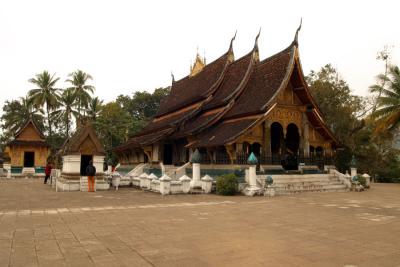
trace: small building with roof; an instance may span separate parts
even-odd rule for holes
[[[99,139],[91,122],[89,120],[78,125],[76,132],[71,137],[67,139],[58,153],[58,155],[62,157],[62,166],[61,175],[57,181],[57,188],[63,191],[67,191],[88,190],[81,183],[87,183],[86,168],[91,160],[96,169],[96,189],[108,189],[108,185],[105,181],[104,172],[104,164],[105,152],[103,144]]]
[[[15,135],[13,140],[8,143],[5,148],[4,155],[7,160],[6,165],[10,167],[11,174],[14,176],[29,174],[36,175],[44,175],[44,171],[50,152],[50,145],[46,142],[45,137],[36,124],[33,119],[30,118],[18,131]]]

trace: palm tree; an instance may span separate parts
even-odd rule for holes
[[[43,128],[43,110],[33,105],[31,100],[27,97],[22,97],[18,100],[16,100],[9,102],[7,100],[3,108],[3,114],[0,119],[5,123],[2,126],[13,135],[18,129],[22,127],[25,122],[30,118],[34,120],[37,125],[41,128]]]
[[[378,76],[378,84],[374,85],[370,87],[370,91],[375,93],[376,92],[380,93],[380,96],[377,100],[377,108],[372,114],[372,118],[376,119],[378,131],[387,130],[393,130],[397,128],[400,124],[400,70],[398,66],[390,66],[389,71],[387,76],[383,75],[382,74]],[[378,85],[380,84],[384,84],[384,86]]]
[[[81,109],[87,107],[89,102],[92,96],[88,93],[93,93],[95,89],[95,86],[85,84],[90,80],[94,80],[93,79],[91,75],[86,73],[81,70],[76,70],[78,71],[73,72],[68,75],[71,78],[66,80],[66,82],[70,82],[72,86],[71,89],[73,89],[77,99],[78,112],[79,116],[79,120],[81,120]]]
[[[60,101],[60,109],[56,110],[52,113],[53,117],[65,123],[66,129],[66,135],[67,139],[69,137],[70,127],[73,115],[76,119],[78,117],[78,113],[75,108],[77,104],[76,99],[76,95],[75,95],[73,90],[71,89],[65,89],[59,99]]]
[[[87,112],[88,117],[90,117],[92,121],[95,121],[97,117],[101,110],[103,104],[103,100],[101,100],[97,97],[91,99],[88,105]]]
[[[50,115],[51,111],[58,107],[59,103],[58,99],[59,97],[58,92],[60,89],[55,88],[55,85],[59,79],[54,76],[56,74],[50,75],[48,71],[43,71],[42,73],[36,74],[35,78],[29,79],[29,82],[37,86],[37,89],[33,89],[29,91],[28,95],[30,99],[35,106],[40,107],[46,106],[47,118],[48,125],[49,129],[49,137],[52,138],[52,124]]]

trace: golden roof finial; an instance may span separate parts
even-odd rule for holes
[[[205,61],[203,57],[202,59],[200,55],[199,54],[199,47],[197,47],[196,57],[193,66],[191,63],[190,74],[189,76],[191,77],[195,75],[201,71],[205,66]]]

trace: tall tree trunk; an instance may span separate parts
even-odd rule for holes
[[[67,111],[66,122],[66,138],[69,138],[69,114]]]
[[[49,110],[49,106],[48,103],[46,103],[47,117],[49,129],[49,138],[52,143],[52,133],[51,122]]]

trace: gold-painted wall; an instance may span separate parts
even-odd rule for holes
[[[28,146],[12,146],[7,149],[7,150],[11,159],[11,166],[16,166],[20,167],[24,166],[24,152],[33,152],[35,153],[34,160],[34,166],[37,167],[42,167],[46,166],[46,162],[49,155],[49,151],[48,147]]]

